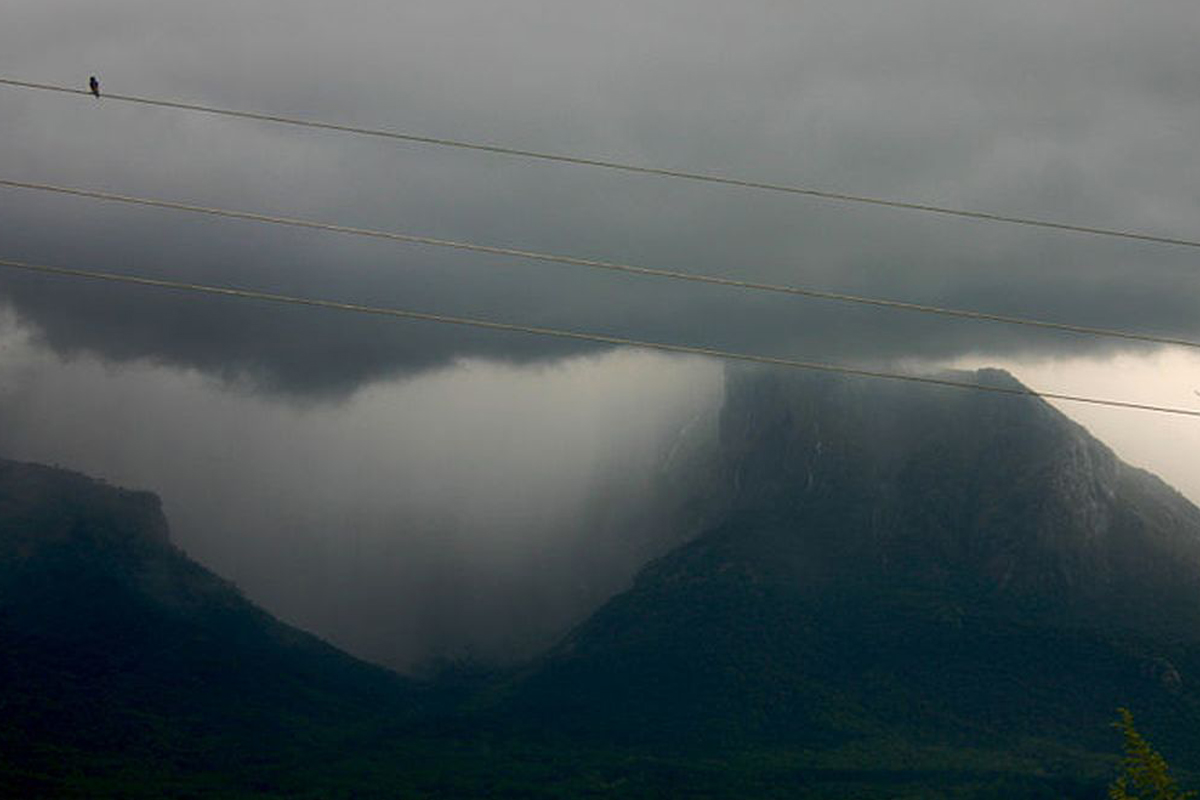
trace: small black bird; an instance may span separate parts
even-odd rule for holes
[[[95,97],[100,98],[99,80],[94,75],[89,78],[89,86],[92,93]]]

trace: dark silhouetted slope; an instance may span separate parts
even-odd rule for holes
[[[351,746],[356,737],[411,714],[418,694],[397,676],[358,661],[308,635],[280,623],[242,598],[235,588],[195,563],[171,544],[157,498],[147,493],[124,491],[67,471],[0,460],[0,731],[0,781],[18,796],[69,792],[72,773],[103,774],[111,761],[113,773],[133,772],[141,783],[150,774],[234,773],[257,763],[284,763],[291,753],[313,754]]]

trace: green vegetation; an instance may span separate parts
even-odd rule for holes
[[[1124,740],[1125,755],[1123,761],[1123,772],[1109,788],[1109,797],[1113,800],[1186,800],[1197,797],[1197,793],[1178,789],[1165,760],[1135,728],[1132,715],[1128,709],[1120,708],[1118,712],[1119,717],[1114,726],[1121,730]]]
[[[484,733],[465,738],[424,738],[419,735],[373,741],[359,736],[353,746],[333,746],[329,741],[308,751],[283,750],[268,758],[243,756],[226,747],[223,758],[204,764],[172,754],[147,751],[102,757],[60,749],[7,774],[0,758],[0,789],[7,787],[13,796],[89,798],[219,797],[224,798],[539,798],[743,798],[827,800],[1092,800],[1102,796],[1113,760],[1093,759],[1082,768],[1059,772],[1053,761],[1038,759],[1030,742],[1029,754],[916,748],[897,742],[864,743],[862,748],[825,754],[795,749],[735,751],[718,756],[676,755],[603,747],[582,748],[570,742],[542,743],[497,738]]]

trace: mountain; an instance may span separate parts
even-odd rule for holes
[[[891,763],[903,772],[916,764],[1023,763],[1033,772],[1098,769],[1113,748],[1112,721],[1117,706],[1130,706],[1182,766],[1200,769],[1200,510],[1154,476],[1124,464],[1105,446],[1043,401],[917,385],[823,378],[774,370],[730,370],[720,428],[720,466],[703,492],[719,499],[702,535],[643,569],[631,590],[617,596],[493,697],[496,717],[530,732],[668,751],[718,753],[767,747],[831,755],[825,762],[878,770]],[[1011,389],[1021,386],[1006,372],[985,370],[958,378]]]
[[[672,511],[655,518],[677,529],[657,539],[687,541],[643,568],[636,579],[542,656],[514,670],[449,670],[432,684],[417,684],[361,662],[269,616],[171,544],[158,499],[58,469],[0,460],[0,797],[514,797],[1099,798],[1115,772],[1120,741],[1110,723],[1123,705],[1190,784],[1200,770],[1200,511],[1154,476],[1126,465],[1080,427],[1040,400],[757,369],[729,371],[717,444],[685,442],[660,479]],[[988,370],[960,377],[1009,389],[1020,385],[1006,373]]]
[[[118,796],[175,794],[176,782],[225,787],[212,793],[231,796],[226,777],[259,765],[332,753],[419,710],[424,698],[414,687],[393,674],[358,661],[304,633],[280,623],[245,600],[233,586],[204,569],[171,544],[158,499],[149,493],[125,491],[65,470],[0,460],[0,787],[4,796]],[[268,793],[277,776],[260,769],[255,775],[256,789]]]

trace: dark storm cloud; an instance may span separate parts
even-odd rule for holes
[[[315,3],[39,3],[9,2],[0,36],[0,74],[79,84],[93,71],[109,89],[369,125],[1055,219],[1188,235],[1197,215],[1199,103],[1193,51],[1200,22],[1190,2],[1019,2],[657,3],[465,2],[357,3],[350,9]],[[0,88],[0,162],[4,175],[382,228],[1074,322],[1200,338],[1194,251],[804,200],[289,129]],[[620,276],[58,198],[0,189],[4,256],[669,341],[844,362],[980,353],[1065,352],[1111,345],[1091,340]],[[578,346],[522,337],[3,274],[0,292],[50,346],[118,359],[150,358],[290,392],[339,392],[381,376],[440,366],[467,355],[519,361],[562,356]]]

